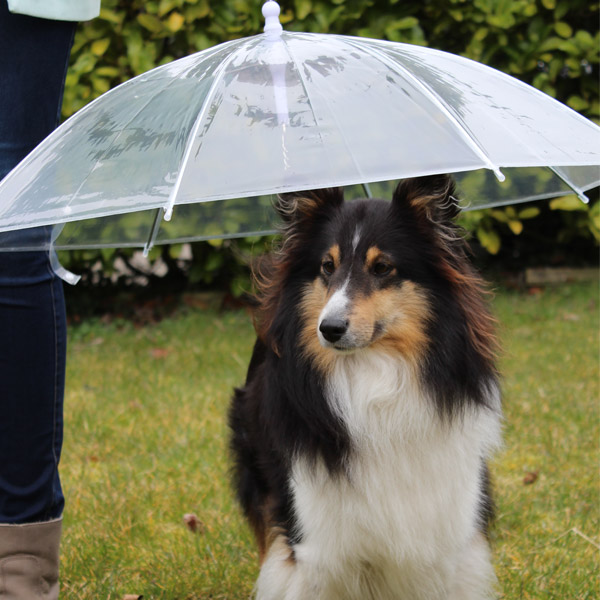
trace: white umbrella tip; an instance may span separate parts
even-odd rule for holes
[[[262,13],[265,18],[264,32],[268,35],[273,36],[279,36],[283,29],[279,20],[280,8],[278,3],[273,0],[269,0],[262,5]]]

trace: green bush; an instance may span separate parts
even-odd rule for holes
[[[540,89],[597,122],[600,117],[598,74],[600,35],[597,27],[599,3],[586,0],[383,0],[281,0],[281,19],[286,29],[355,35],[426,45],[469,57],[508,73]],[[104,0],[100,17],[80,26],[75,39],[71,64],[67,77],[63,114],[67,117],[110,88],[156,66],[228,40],[260,33],[263,26],[261,0]],[[465,216],[464,223],[489,252],[498,252],[506,235],[519,235],[540,217],[534,211],[524,207],[479,211]],[[573,231],[598,237],[598,205],[577,205],[577,218],[573,219],[571,199],[554,204],[556,210],[565,209],[565,223],[573,225]],[[202,258],[203,267],[194,266],[195,277],[206,283],[223,280],[219,273],[232,266],[230,258]],[[106,262],[110,253],[103,253],[100,258]],[[204,245],[202,256],[213,247]],[[213,248],[212,252],[222,252],[222,248]],[[198,277],[198,268],[205,271]]]

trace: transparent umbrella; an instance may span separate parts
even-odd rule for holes
[[[141,246],[147,250],[155,243],[251,235],[274,230],[269,196],[282,192],[379,182],[437,173],[455,173],[464,190],[462,199],[470,207],[497,205],[575,193],[585,200],[585,192],[600,184],[600,128],[557,101],[512,77],[462,57],[423,47],[356,37],[283,32],[278,20],[279,6],[271,0],[263,5],[266,33],[225,43],[152,70],[109,91],[70,118],[31,153],[0,184],[0,232],[57,224],[53,238],[39,243],[59,247]],[[1,235],[4,250],[18,247],[10,235]]]

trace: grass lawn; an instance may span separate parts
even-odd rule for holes
[[[62,599],[121,600],[128,594],[144,595],[144,599],[247,599],[257,573],[257,561],[251,535],[240,515],[229,488],[225,417],[232,388],[243,380],[254,337],[247,313],[186,308],[157,324],[138,328],[129,322],[86,322],[70,329],[62,475],[67,502],[62,553]],[[494,545],[497,571],[506,600],[527,599],[588,600],[600,598],[599,575],[599,296],[597,284],[579,284],[546,289],[533,294],[500,291],[493,300],[504,350],[501,361],[506,419],[505,447],[493,465],[498,511]],[[194,513],[199,520],[195,534],[183,523],[184,514]]]

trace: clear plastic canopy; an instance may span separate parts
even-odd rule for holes
[[[509,76],[465,58],[424,47],[353,37],[275,31],[222,44],[147,72],[111,90],[74,115],[45,140],[0,183],[0,232],[46,225],[67,224],[55,243],[57,247],[144,246],[165,242],[251,235],[274,230],[269,196],[282,192],[394,180],[436,173],[455,173],[463,190],[463,202],[471,208],[512,203],[576,192],[580,196],[600,183],[600,128],[550,97]],[[5,249],[18,247],[17,236],[0,234],[0,245]]]

